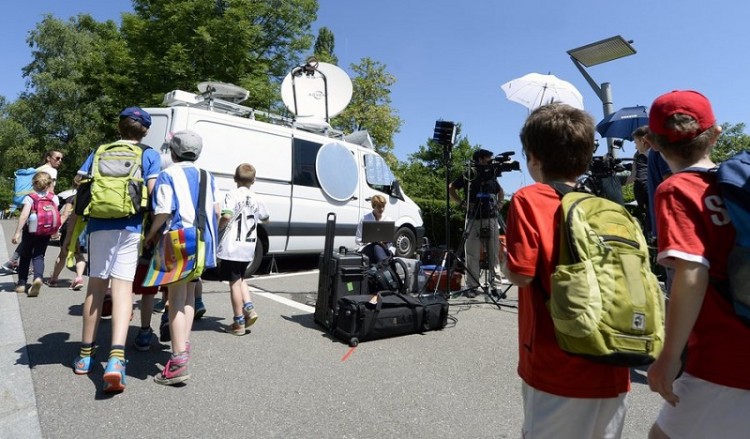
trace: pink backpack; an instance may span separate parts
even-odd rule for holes
[[[57,233],[61,224],[61,219],[59,211],[54,202],[54,194],[50,193],[41,196],[33,191],[30,195],[33,202],[32,209],[37,215],[37,223],[36,232],[31,233],[40,236],[51,236]]]

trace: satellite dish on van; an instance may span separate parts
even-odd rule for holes
[[[239,86],[233,84],[220,82],[208,81],[198,83],[197,87],[201,94],[207,97],[225,100],[234,103],[239,103],[245,101],[249,96],[249,91]]]
[[[343,111],[350,102],[353,91],[351,80],[343,70],[335,65],[312,60],[303,66],[295,67],[284,79],[281,86],[281,93],[282,99],[288,110],[297,116],[322,118],[328,121]]]
[[[335,142],[325,144],[319,149],[316,160],[316,172],[321,188],[328,196],[337,201],[348,201],[355,195],[358,183],[358,168],[356,159],[351,150],[341,143]]]

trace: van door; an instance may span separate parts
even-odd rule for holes
[[[326,217],[329,211],[336,213],[336,236],[334,247],[345,246],[353,250],[355,244],[354,237],[360,216],[359,195],[359,182],[357,160],[354,151],[342,143],[333,141],[325,144],[315,141],[294,137],[293,142],[292,177],[292,203],[287,251],[299,253],[320,252],[324,245]]]

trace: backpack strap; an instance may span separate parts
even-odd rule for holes
[[[206,171],[200,168],[199,173],[199,194],[197,206],[197,218],[196,227],[202,234],[204,229],[207,218],[206,213],[206,208],[205,203],[207,188],[208,180],[208,176]]]

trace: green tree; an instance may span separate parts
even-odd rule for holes
[[[712,159],[717,163],[721,162],[734,155],[742,151],[750,151],[750,135],[744,134],[745,124],[741,123],[733,125],[725,122],[722,126],[722,132],[711,154]]]
[[[318,32],[314,47],[314,57],[319,61],[337,65],[338,63],[338,59],[334,53],[335,41],[334,35],[332,31],[326,27],[321,27]]]
[[[300,64],[300,54],[311,47],[313,39],[310,29],[317,16],[318,4],[316,0],[228,0],[224,1],[208,0],[133,0],[134,14],[123,14],[122,31],[127,42],[139,59],[140,75],[138,82],[141,94],[140,102],[151,105],[160,103],[164,94],[172,89],[194,90],[197,83],[208,80],[234,83],[251,91],[247,105],[259,108],[269,108],[278,102],[277,83],[294,67]]]
[[[367,130],[370,134],[378,152],[382,154],[391,165],[395,164],[396,160],[392,153],[394,144],[393,137],[399,131],[403,122],[391,106],[391,94],[390,87],[396,82],[396,78],[386,71],[386,65],[368,58],[363,58],[359,64],[351,64],[351,68],[356,74],[353,80],[353,94],[352,101],[346,109],[332,120],[332,125],[346,133],[350,133],[361,130]]]

